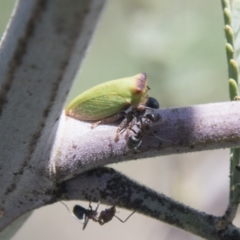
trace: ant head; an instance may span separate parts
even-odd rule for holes
[[[158,113],[152,112],[146,112],[143,117],[144,118],[146,123],[150,124],[152,122],[156,122],[160,120],[160,115]]]

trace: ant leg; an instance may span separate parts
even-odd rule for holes
[[[96,127],[102,123],[101,119],[100,121],[98,121],[94,123],[91,125],[91,129],[95,128]]]
[[[86,218],[86,219],[83,226],[82,230],[84,230],[86,227],[88,223],[89,219],[90,218]]]
[[[130,112],[124,112],[125,116],[124,114],[124,118],[123,120],[120,124],[117,130],[116,137],[115,136],[115,141],[116,143],[119,139],[120,134],[127,130],[128,130],[129,127],[128,126],[131,122],[133,120],[133,116],[132,111],[128,111]]]
[[[122,130],[126,127],[127,121],[126,117],[120,124],[117,130],[115,138],[115,142],[118,142],[119,141],[119,137]]]
[[[101,124],[110,123],[114,122],[123,117],[124,117],[125,113],[123,112],[119,112],[121,113],[118,113],[109,117],[105,118],[102,119],[94,123],[92,123],[91,128],[92,129],[96,127]]]
[[[115,214],[114,217],[115,217],[120,221],[123,223],[124,223],[137,211],[133,211],[125,220],[123,220],[117,216]]]
[[[136,119],[132,119],[131,123],[130,121],[127,127],[126,126],[126,130],[125,139],[128,139],[130,134],[130,130],[132,130],[133,125],[134,127],[135,121],[134,120]]]
[[[98,203],[96,207],[95,211],[96,213],[100,205],[100,201],[98,201]]]
[[[89,213],[85,221],[83,226],[83,230],[85,229],[87,225],[90,218],[94,221],[98,221],[95,219],[95,215],[97,215],[97,210],[100,204],[100,202],[98,202],[98,203],[95,210],[94,211],[92,210],[91,201],[89,203],[89,211],[88,209]]]

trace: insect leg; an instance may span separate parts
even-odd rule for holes
[[[86,220],[85,221],[83,226],[83,230],[85,229],[88,223],[89,219],[93,219],[91,220],[98,222],[98,213],[97,211],[100,204],[100,203],[99,201],[95,209],[96,210],[92,210],[91,202],[89,202],[89,208],[86,214],[87,216]]]
[[[95,211],[96,213],[98,209],[100,204],[100,201],[98,201],[98,203],[96,207]]]
[[[123,220],[117,216],[115,214],[114,217],[115,217],[120,221],[123,223],[124,223],[137,211],[133,211],[125,220]]]
[[[109,117],[103,119],[92,124],[91,127],[92,129],[96,127],[101,124],[110,123],[114,122],[125,116],[125,113],[123,112],[119,112],[121,113],[118,113]]]
[[[120,124],[118,128],[116,134],[115,141],[116,143],[119,139],[120,134],[124,132],[124,131],[128,129],[128,126],[131,122],[133,118],[133,113],[130,109],[129,111],[126,111],[122,112],[122,115],[124,118]]]
[[[89,219],[88,217],[87,217],[84,222],[82,230],[84,230],[86,227],[88,223]]]

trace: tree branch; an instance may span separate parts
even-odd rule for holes
[[[135,152],[126,147],[126,140],[123,133],[119,142],[114,142],[117,125],[103,125],[91,130],[90,124],[67,118],[64,114],[58,119],[68,92],[79,65],[83,58],[94,28],[105,1],[93,0],[51,0],[20,0],[16,8],[16,12],[1,43],[0,60],[0,133],[2,140],[0,146],[0,200],[0,231],[4,229],[20,216],[34,209],[56,201],[62,189],[60,185],[65,180],[90,169],[110,163],[152,156],[238,146],[240,142],[239,119],[240,119],[239,102],[212,104],[176,109],[163,109],[158,111],[162,119],[151,127],[152,134],[144,136],[139,152]],[[99,169],[84,174],[73,180],[64,183],[65,193],[68,198],[75,197],[70,190],[73,186],[80,188],[75,193],[81,192],[78,198],[101,200],[122,206],[134,208],[141,212],[174,225],[180,227],[179,217],[184,219],[182,223],[185,229],[205,237],[205,227],[209,234],[215,238],[219,233],[230,237],[230,231],[238,236],[240,231],[230,224],[225,224],[224,219],[219,218],[200,213],[175,202],[112,171]],[[127,203],[127,199],[120,199],[125,193],[125,189],[137,194],[132,196],[134,201]],[[199,213],[199,221],[203,221],[203,229],[197,230]],[[17,230],[10,227],[11,233],[4,235],[6,239]],[[174,212],[177,216],[170,214],[170,209]],[[184,217],[190,217],[192,224]],[[100,181],[104,181],[101,190]],[[153,204],[157,204],[157,208],[152,208]]]
[[[221,217],[217,217],[200,212],[173,200],[144,186],[137,183],[123,175],[109,168],[98,168],[84,173],[77,177],[63,183],[63,199],[97,201],[95,202],[102,201],[101,202],[134,210],[145,215],[149,216],[180,228],[207,239],[217,240],[222,239],[240,239],[240,229],[237,228],[230,223],[226,223]]]
[[[91,123],[83,122],[67,117],[63,114],[60,120],[57,136],[57,140],[52,152],[51,163],[52,174],[56,174],[59,181],[70,178],[75,175],[90,169],[112,163],[141,158],[187,152],[234,147],[239,146],[240,142],[240,130],[239,126],[240,114],[240,102],[227,102],[223,103],[218,103],[201,105],[176,109],[162,109],[157,111],[161,116],[161,120],[153,125],[151,129],[155,136],[149,135],[145,135],[141,146],[138,152],[128,149],[126,145],[125,133],[121,135],[119,142],[114,141],[117,129],[117,125],[101,125],[91,130]]]
[[[68,92],[87,48],[100,13],[103,7],[104,0],[54,0],[50,1],[42,0],[19,0],[15,9],[15,13],[1,42],[0,63],[0,135],[2,140],[0,146],[0,200],[0,210],[3,214],[0,220],[0,231],[24,213],[42,205],[47,202],[51,202],[56,183],[54,177],[50,177],[47,171],[50,151],[54,141],[55,135],[52,129],[62,110]]]

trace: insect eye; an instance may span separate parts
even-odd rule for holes
[[[160,107],[158,101],[154,98],[153,97],[149,97],[146,103],[146,106],[150,108],[157,109]]]
[[[149,120],[153,121],[154,119],[154,114],[152,113],[148,113],[144,115],[145,119],[146,117],[148,121]]]
[[[159,120],[160,120],[160,115],[155,113],[147,113],[143,116],[146,118],[148,124],[149,123],[151,122],[149,121],[155,122]]]

